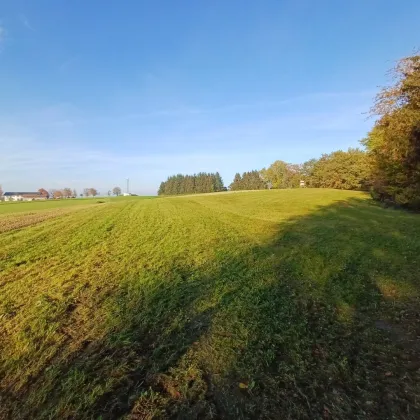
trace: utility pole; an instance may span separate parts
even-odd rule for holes
[[[126,190],[127,194],[129,194],[129,178],[126,178],[127,183]]]

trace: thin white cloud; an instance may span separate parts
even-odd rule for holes
[[[25,14],[20,14],[19,17],[19,19],[24,26],[29,30],[33,31],[35,30],[31,24],[30,23],[28,19]]]
[[[317,92],[299,95],[277,100],[258,101],[245,103],[237,103],[223,104],[211,107],[193,106],[184,106],[175,108],[159,109],[150,111],[138,112],[133,112],[117,115],[104,115],[93,118],[82,118],[73,122],[83,124],[97,122],[121,122],[127,120],[143,120],[164,117],[187,117],[197,115],[228,114],[232,114],[236,112],[258,110],[263,111],[272,110],[293,104],[302,102],[303,104],[322,103],[327,104],[335,101],[344,102],[358,100],[369,100],[376,94],[372,89],[352,92]],[[72,63],[73,59],[68,61]],[[63,63],[67,66],[67,62]]]
[[[1,50],[5,40],[6,35],[6,31],[3,25],[1,23],[0,26],[0,52]]]
[[[241,110],[261,108],[261,109],[286,105],[302,101],[331,101],[335,99],[342,100],[353,98],[364,98],[373,96],[374,92],[370,90],[362,90],[364,91],[346,92],[316,92],[294,96],[278,100],[260,101],[248,103],[237,103],[224,105],[217,107],[202,110],[203,113],[222,112],[232,112]]]
[[[139,113],[133,113],[122,115],[115,117],[115,120],[119,121],[120,120],[143,119],[161,117],[173,117],[200,114],[204,112],[203,110],[186,107],[179,107],[181,108],[169,109],[165,109],[147,112]]]

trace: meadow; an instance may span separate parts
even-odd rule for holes
[[[0,215],[5,214],[35,212],[41,210],[50,210],[50,209],[74,207],[86,205],[98,204],[99,201],[108,202],[114,201],[135,199],[137,200],[155,198],[151,196],[133,197],[95,197],[71,199],[56,199],[42,200],[13,202],[4,202],[0,201]]]
[[[104,200],[73,200],[74,204],[28,203],[0,204],[0,419],[80,419],[103,418],[151,419],[170,418],[193,419],[348,419],[352,418],[420,419],[420,277],[420,215],[378,206],[365,193],[322,189],[292,189],[144,199],[133,197]]]
[[[19,213],[53,209],[58,208],[65,208],[83,205],[92,204],[100,199],[89,198],[85,199],[82,199],[74,199],[46,200],[10,202],[0,202],[0,215],[5,214]]]

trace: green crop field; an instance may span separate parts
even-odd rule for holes
[[[364,193],[334,190],[296,189],[159,198],[148,200],[137,198],[74,200],[71,205],[54,207],[56,203],[0,204],[0,419],[71,419],[86,418],[281,419],[420,418],[420,350],[417,338],[420,334],[420,215],[379,207]]]

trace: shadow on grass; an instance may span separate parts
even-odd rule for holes
[[[108,300],[107,334],[100,340],[88,343],[68,360],[50,367],[32,385],[24,410],[34,417],[77,418],[116,418],[127,415],[131,418],[227,418],[419,418],[419,372],[409,366],[418,360],[418,352],[411,346],[402,346],[391,337],[396,322],[408,340],[413,336],[419,293],[418,266],[420,223],[418,216],[380,208],[355,199],[322,208],[307,216],[294,219],[278,225],[278,234],[268,243],[261,245],[249,244],[238,257],[233,251],[216,250],[216,258],[204,268],[187,267],[174,263],[167,277],[159,283],[159,273],[152,274],[153,282],[145,284],[134,278],[124,280],[118,292]],[[377,329],[374,322],[379,320],[390,328]],[[45,389],[42,397],[34,391],[41,386]]]

